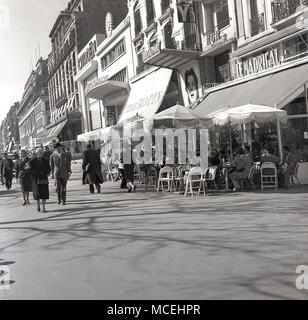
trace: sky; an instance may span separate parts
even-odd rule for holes
[[[32,60],[33,67],[35,67],[36,59],[35,49],[40,42],[41,56],[46,59],[51,49],[49,34],[56,19],[60,11],[66,9],[69,0],[0,0],[0,124],[5,117],[11,105],[21,100],[25,84],[30,74],[30,65]]]

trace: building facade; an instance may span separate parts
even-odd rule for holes
[[[308,113],[307,86],[308,78],[307,74],[308,62],[308,2],[304,0],[274,0],[270,1],[244,0],[229,1],[209,1],[197,2],[198,9],[201,14],[201,34],[203,44],[200,65],[203,76],[203,93],[204,101],[196,108],[207,114],[226,105],[235,106],[251,103],[273,106],[286,110],[289,116],[289,120],[283,131],[284,137],[284,143],[291,146],[295,153],[306,152],[308,145]],[[263,129],[256,130],[256,136],[250,137],[250,141],[258,136],[260,146],[266,147],[270,142]],[[213,21],[215,26],[214,33],[209,33],[212,25],[207,21]],[[218,4],[221,9],[219,15],[215,14],[215,8]],[[267,127],[268,132],[273,136],[277,134]],[[217,24],[218,19],[222,22]]]
[[[20,106],[17,112],[21,148],[30,149],[37,147],[42,144],[45,137],[46,128],[50,113],[47,83],[47,60],[40,58],[36,64],[36,68],[30,75],[26,82]]]
[[[190,43],[190,37],[184,38],[184,30],[173,16],[177,14],[172,7],[172,1],[152,1],[140,0],[138,1],[128,1],[128,5],[132,43],[132,62],[135,73],[129,80],[130,84],[130,93],[119,120],[122,121],[127,121],[137,115],[147,118],[178,103],[183,103],[183,97],[181,91],[181,76],[176,70],[176,65],[181,66],[186,63],[191,64],[190,58],[195,58],[197,47]],[[168,50],[172,53],[173,65],[154,63],[150,60],[157,52],[161,53],[161,49],[168,46]],[[172,29],[177,30],[176,38],[174,41],[171,39]],[[182,49],[191,53],[186,56],[182,56]],[[162,60],[168,60],[165,55]]]
[[[13,150],[17,150],[19,147],[20,141],[18,123],[17,112],[19,108],[19,102],[15,102],[13,106],[11,106],[8,112],[6,117],[2,122],[0,129],[0,148],[2,152],[12,152]]]
[[[143,72],[154,67],[169,69],[176,73],[179,80],[179,89],[185,106],[196,109],[202,115],[207,115],[216,110],[230,106],[237,106],[252,103],[274,106],[287,110],[289,115],[288,125],[284,130],[284,142],[292,146],[294,150],[300,151],[308,147],[308,109],[306,84],[308,79],[306,71],[308,48],[307,34],[308,2],[304,0],[270,0],[266,1],[252,0],[181,0],[159,1],[142,0],[138,1],[128,1],[132,23],[133,42],[135,46],[137,57],[137,70]],[[267,146],[267,142],[261,141],[263,147]],[[250,137],[250,141],[255,137]]]
[[[74,80],[79,68],[78,59],[78,54],[95,34],[104,32],[106,23],[105,18],[107,13],[117,8],[113,23],[119,23],[125,17],[126,1],[92,0],[73,0],[69,2],[67,9],[61,12],[51,31],[50,36],[52,44],[52,51],[48,59],[48,68],[49,78],[48,83],[50,106],[51,109],[49,131],[44,143],[51,143],[56,140],[65,141],[68,145],[75,144],[78,135],[84,131],[82,117],[82,112],[78,84]]]

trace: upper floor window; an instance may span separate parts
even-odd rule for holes
[[[147,17],[147,22],[148,26],[154,21],[155,13],[155,9],[153,1],[155,0],[146,0]]]
[[[101,58],[102,69],[104,69],[110,65],[112,63],[118,58],[126,52],[125,39],[124,41],[124,38],[116,45],[105,55]]]
[[[161,0],[161,5],[162,13],[166,12],[170,7],[171,1],[172,0]]]
[[[230,21],[229,15],[228,0],[217,0],[215,4],[215,9],[217,20],[217,25],[219,28],[220,29],[227,27],[229,25]]]
[[[142,23],[140,11],[139,2],[137,2],[134,8],[134,14],[135,30],[135,35],[136,37],[141,33],[142,29]]]

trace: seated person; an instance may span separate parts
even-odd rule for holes
[[[284,146],[283,149],[284,157],[282,166],[282,172],[284,176],[284,184],[287,189],[289,188],[290,181],[290,177],[294,174],[297,163],[295,156],[291,153],[291,151],[290,147],[286,146]]]
[[[275,164],[278,169],[281,161],[278,156],[274,155],[273,150],[269,149],[270,150],[263,149],[261,152],[261,166],[263,163],[270,162]]]
[[[210,166],[217,166],[217,167],[221,166],[222,162],[219,154],[217,150],[216,149],[212,149],[210,153],[209,160],[208,159],[209,165]]]
[[[251,165],[253,164],[253,160],[250,146],[247,144],[246,144],[244,148],[246,156],[250,159]]]
[[[240,180],[249,178],[248,177],[251,166],[251,161],[249,157],[245,154],[245,149],[241,148],[237,151],[235,159],[233,161],[230,166],[231,170],[229,175],[233,183],[234,187],[234,191],[240,190],[241,186],[240,185]]]

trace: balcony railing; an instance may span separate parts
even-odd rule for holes
[[[216,28],[206,33],[206,40],[207,46],[212,46],[217,44],[223,41],[226,41],[227,39],[227,34],[223,33],[220,28],[216,27]]]
[[[173,40],[172,43],[168,44],[168,47],[171,46],[170,50],[171,49],[191,51],[200,51],[201,49],[200,45],[197,40],[197,34],[192,34],[181,41],[177,41]]]
[[[259,34],[265,31],[265,14],[263,13],[251,19],[251,36],[254,36]]]
[[[308,6],[308,0],[276,0],[272,2],[272,4],[273,22],[276,23],[282,20],[287,18],[293,14],[296,13],[297,9],[298,8],[302,6]]]

